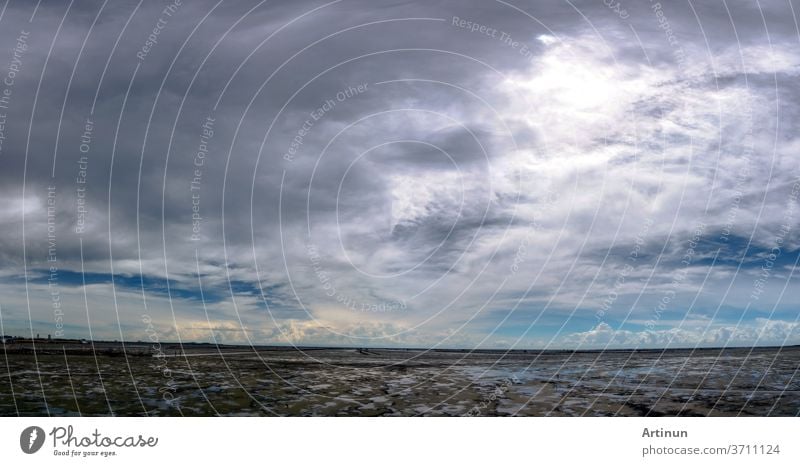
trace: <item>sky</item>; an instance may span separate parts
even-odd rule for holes
[[[795,273],[800,255],[800,35],[798,2],[515,1],[46,1],[5,1],[0,18],[0,334],[95,339],[375,347],[606,349],[800,344],[800,281]]]

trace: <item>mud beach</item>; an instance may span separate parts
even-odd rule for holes
[[[0,414],[7,416],[21,415],[232,416],[690,416],[796,416],[800,411],[800,348],[719,349],[591,352],[479,351],[427,350],[215,347],[211,345],[166,346],[156,358],[143,347],[130,343],[124,352],[117,343],[63,345],[39,344],[35,352],[23,345],[8,345],[0,359]]]

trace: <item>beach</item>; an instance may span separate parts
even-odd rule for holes
[[[628,351],[495,351],[328,348],[218,347],[211,345],[166,345],[156,353],[146,345],[106,343],[75,345],[40,344],[35,352],[12,348],[0,354],[0,414],[4,416],[81,416],[442,416],[796,416],[800,411],[800,382],[796,376],[800,363],[799,347]]]

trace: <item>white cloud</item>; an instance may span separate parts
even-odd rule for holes
[[[566,335],[558,339],[560,345],[587,349],[610,348],[667,348],[745,346],[756,344],[761,345],[794,345],[800,343],[800,323],[787,321],[759,318],[738,325],[724,324],[716,324],[710,321],[705,324],[694,322],[679,322],[672,328],[635,331],[616,329],[607,323],[601,322],[590,330]]]

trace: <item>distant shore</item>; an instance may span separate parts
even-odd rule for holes
[[[656,348],[573,349],[495,349],[392,347],[349,347],[272,345],[256,345],[218,344],[207,342],[168,342],[156,343],[145,341],[129,341],[50,338],[36,338],[5,336],[0,343],[0,348],[7,354],[101,354],[109,356],[120,356],[124,355],[143,357],[160,353],[167,356],[175,356],[182,353],[215,352],[219,353],[250,351],[255,353],[269,351],[333,351],[338,350],[357,351],[366,355],[372,350],[389,351],[435,352],[485,354],[527,354],[535,356],[541,354],[600,353],[638,353],[642,354],[668,352],[675,354],[699,351],[738,351],[744,349],[775,350],[794,348],[800,348],[800,345],[776,346],[736,347]]]

